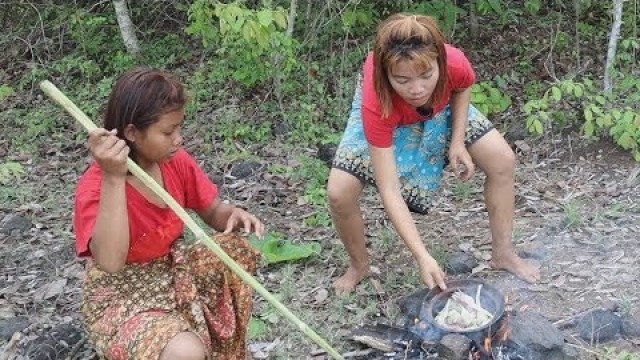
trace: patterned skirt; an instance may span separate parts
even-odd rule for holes
[[[90,261],[87,267],[87,275],[83,287],[82,316],[91,341],[100,356],[115,360],[136,359],[158,359],[167,343],[180,332],[189,331],[197,335],[207,350],[210,359],[244,359],[246,355],[246,334],[251,311],[252,289],[222,263],[206,246],[199,244],[189,246],[181,239],[176,241],[169,255],[143,264],[128,264],[119,272],[112,274],[102,271]],[[219,235],[214,238],[221,248],[249,273],[254,271],[259,254],[245,239],[236,235]]]
[[[448,161],[447,151],[451,136],[451,110],[449,105],[430,119],[405,126],[398,126],[393,132],[393,146],[402,195],[411,211],[424,214],[430,209],[444,169]],[[373,170],[368,149],[368,144],[364,136],[361,114],[361,106],[362,96],[360,83],[358,84],[354,97],[346,128],[333,161],[333,167],[347,172],[353,175],[365,184],[375,184],[373,176]],[[468,147],[495,127],[481,112],[470,104],[464,144]]]

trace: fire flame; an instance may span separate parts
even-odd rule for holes
[[[484,340],[484,348],[487,353],[491,353],[491,339],[488,335]]]

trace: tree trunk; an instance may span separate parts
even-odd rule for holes
[[[479,31],[479,25],[477,16],[476,12],[476,8],[475,1],[469,1],[469,22],[470,30],[469,34],[472,39],[476,39]]]
[[[136,35],[134,26],[129,15],[129,12],[126,0],[113,0],[113,4],[115,9],[117,19],[123,40],[128,52],[136,58],[140,58],[141,52]]]
[[[615,60],[617,44],[620,34],[620,29],[622,21],[623,0],[613,0],[614,7],[613,10],[613,21],[608,46],[604,78],[604,88],[605,92],[610,92],[613,87],[611,76],[611,72],[613,69]]]
[[[293,34],[295,21],[296,16],[297,0],[291,0],[287,20],[287,29],[286,33],[290,38]]]

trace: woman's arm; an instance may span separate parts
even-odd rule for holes
[[[450,101],[452,124],[452,132],[451,141],[449,147],[449,161],[456,175],[465,181],[471,178],[475,171],[475,166],[465,146],[465,136],[471,92],[471,87],[463,89],[454,90],[451,95]],[[459,169],[460,164],[464,165],[464,169]]]
[[[229,204],[224,203],[217,197],[208,208],[197,212],[201,219],[216,231],[227,233],[243,229],[248,233],[253,232],[260,237],[264,234],[264,224],[253,215],[244,210]]]
[[[436,261],[428,252],[422,242],[412,217],[406,204],[400,192],[400,184],[397,174],[394,153],[392,147],[386,148],[375,147],[370,145],[369,148],[371,158],[374,169],[374,177],[386,211],[394,227],[409,249],[420,267],[422,281],[432,288],[437,285],[445,290],[444,278],[444,274],[440,269]]]
[[[112,273],[119,271],[125,264],[129,245],[129,225],[125,191],[127,168],[126,163],[129,151],[124,141],[115,136],[115,131],[108,132],[104,129],[96,129],[89,134],[89,148],[94,158],[98,163],[102,171],[102,178],[98,211],[89,246],[93,258],[101,269],[107,272]]]

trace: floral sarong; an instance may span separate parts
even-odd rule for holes
[[[393,134],[393,146],[402,195],[410,210],[422,214],[427,213],[432,203],[441,178],[443,170],[448,161],[447,151],[451,136],[451,110],[449,105],[428,120],[409,125],[396,127]],[[345,131],[333,161],[333,167],[350,173],[364,183],[374,184],[373,170],[368,149],[368,144],[364,136],[361,113],[362,94],[360,80],[353,98],[352,106]],[[470,104],[464,144],[468,147],[495,127],[481,112]]]
[[[206,246],[199,244],[188,246],[180,239],[175,242],[169,255],[143,264],[128,264],[119,272],[112,274],[102,271],[90,261],[87,268],[87,274],[83,288],[82,314],[90,339],[99,355],[113,360],[136,359],[158,359],[166,344],[180,332],[189,331],[197,335],[203,343],[210,359],[244,359],[246,355],[246,332],[251,311],[252,289],[222,263]],[[249,273],[254,271],[259,254],[245,239],[236,235],[218,235],[214,239],[224,251]]]

